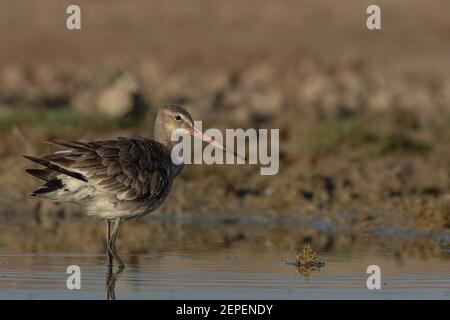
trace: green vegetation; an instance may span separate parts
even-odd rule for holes
[[[37,109],[33,110],[20,108],[15,108],[0,115],[0,133],[4,133],[10,131],[13,127],[17,126],[23,129],[31,130],[35,134],[51,134],[55,133],[68,135],[75,134],[89,130],[94,130],[102,132],[112,131],[119,128],[126,128],[134,126],[138,124],[138,119],[129,117],[113,119],[101,114],[84,114],[67,107],[68,108],[46,109]]]
[[[308,140],[306,144],[311,151],[320,154],[328,154],[341,149],[364,149],[374,155],[380,155],[393,153],[414,154],[421,154],[430,150],[431,146],[427,143],[416,138],[414,132],[403,129],[395,128],[387,128],[375,121],[367,122],[360,118],[353,118],[351,119],[341,119],[327,120],[316,124],[308,130],[307,136]]]

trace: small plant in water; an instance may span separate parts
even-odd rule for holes
[[[325,266],[325,263],[317,259],[317,257],[315,251],[308,245],[303,248],[303,249],[301,253],[294,252],[296,257],[295,264],[299,270],[314,271],[319,269]]]
[[[304,247],[302,252],[299,255],[297,252],[293,252],[295,253],[297,266],[305,266],[311,264],[314,260],[315,262],[316,256],[315,252],[309,245],[305,247]]]

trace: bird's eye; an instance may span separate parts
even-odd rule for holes
[[[181,119],[181,117],[182,116],[179,115],[175,116],[175,119],[178,121],[182,120]]]

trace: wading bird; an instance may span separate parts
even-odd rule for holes
[[[154,127],[154,140],[142,138],[126,138],[120,137],[114,140],[109,140],[86,142],[59,140],[52,140],[48,142],[62,149],[52,154],[39,158],[28,156],[24,157],[45,167],[41,169],[26,169],[28,173],[45,181],[44,185],[32,192],[31,196],[46,198],[59,202],[68,202],[75,203],[84,207],[88,215],[96,216],[107,221],[107,245],[108,265],[112,268],[113,258],[117,260],[121,271],[125,266],[116,251],[116,239],[121,221],[145,215],[159,208],[168,196],[176,176],[182,171],[184,164],[176,164],[172,161],[171,152],[178,141],[172,141],[172,132],[177,129],[185,129],[193,136],[201,139],[218,148],[231,152],[236,156],[245,158],[211,139],[196,128],[190,115],[183,107],[176,105],[168,105],[161,108],[157,114]],[[111,232],[110,225],[112,221],[116,222]]]

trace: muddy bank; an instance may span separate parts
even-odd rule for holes
[[[280,128],[280,172],[274,176],[260,176],[259,166],[188,166],[178,178],[167,202],[156,214],[182,219],[250,220],[257,221],[320,219],[337,228],[350,228],[360,231],[393,228],[405,230],[450,232],[450,164],[448,149],[450,134],[450,77],[448,71],[448,24],[441,14],[448,5],[444,0],[429,4],[424,22],[416,18],[424,13],[420,1],[383,2],[386,20],[382,32],[368,33],[364,23],[366,3],[345,6],[329,1],[318,3],[283,1],[279,3],[229,1],[211,7],[180,1],[173,7],[156,0],[133,6],[114,1],[107,7],[85,1],[80,2],[85,14],[83,32],[67,34],[63,19],[64,6],[59,1],[47,0],[38,5],[12,4],[3,8],[5,28],[0,28],[0,37],[8,46],[0,55],[0,210],[1,217],[29,219],[33,223],[55,223],[66,218],[81,218],[83,212],[77,207],[53,204],[26,196],[39,183],[23,172],[28,165],[21,154],[42,154],[54,150],[40,141],[50,138],[86,140],[138,135],[152,137],[153,118],[158,107],[167,103],[178,103],[186,106],[195,119],[203,120],[204,128]],[[32,11],[35,19],[27,19]],[[134,18],[122,20],[121,15]]]
[[[323,216],[334,224],[362,229],[392,227],[420,230],[450,231],[450,164],[447,141],[450,137],[450,97],[447,86],[450,79],[437,75],[430,80],[426,78],[411,79],[405,75],[389,76],[389,72],[362,67],[347,66],[330,71],[323,67],[303,67],[280,75],[269,65],[245,68],[234,74],[227,70],[216,75],[222,82],[211,81],[208,73],[195,73],[195,81],[186,81],[187,73],[172,74],[168,81],[159,81],[158,95],[145,90],[153,86],[142,85],[136,89],[147,103],[142,105],[145,115],[132,113],[119,117],[96,110],[80,110],[73,104],[54,106],[42,104],[43,98],[27,101],[27,84],[19,81],[15,104],[10,101],[4,87],[0,91],[4,103],[1,109],[0,129],[4,140],[0,146],[1,212],[3,216],[37,218],[81,215],[80,208],[58,205],[26,197],[39,181],[23,173],[28,164],[20,154],[40,154],[53,151],[52,147],[41,143],[45,139],[58,137],[84,140],[138,135],[151,137],[154,113],[162,102],[183,102],[196,119],[203,119],[204,127],[231,128],[280,128],[280,170],[275,176],[261,176],[259,166],[249,165],[196,165],[188,166],[178,178],[167,202],[159,211],[163,214],[179,217],[192,217],[204,215],[221,215],[234,219],[248,216],[254,219],[278,219],[289,217],[304,219]],[[78,78],[68,76],[68,101],[84,90],[69,84]],[[104,73],[93,73],[89,87],[94,94],[99,91],[93,83],[104,77]],[[45,94],[43,81],[36,81],[32,91],[38,95]],[[135,77],[143,79],[149,74],[140,68]],[[168,92],[176,92],[184,97],[172,95]]]
[[[361,251],[369,247],[377,253],[382,253],[389,249],[399,262],[404,258],[419,258],[438,257],[447,258],[450,241],[450,234],[428,233],[405,233],[398,230],[385,230],[381,233],[371,232],[361,232],[354,230],[339,231],[331,227],[327,228],[322,227],[327,224],[317,220],[313,223],[239,222],[225,222],[197,220],[189,221],[156,217],[152,219],[146,219],[124,223],[119,235],[118,246],[121,253],[139,259],[139,255],[175,250],[193,255],[197,252],[213,250],[218,252],[242,243],[265,249],[278,248],[292,252],[292,256],[286,256],[286,260],[295,258],[294,251],[300,252],[306,245],[310,245],[319,256],[327,252],[346,252]],[[82,218],[66,218],[32,222],[28,219],[17,219],[6,221],[2,219],[0,242],[0,251],[4,254],[16,252],[27,253],[37,252],[43,254],[49,252],[102,254],[105,250],[105,223],[84,217]]]

